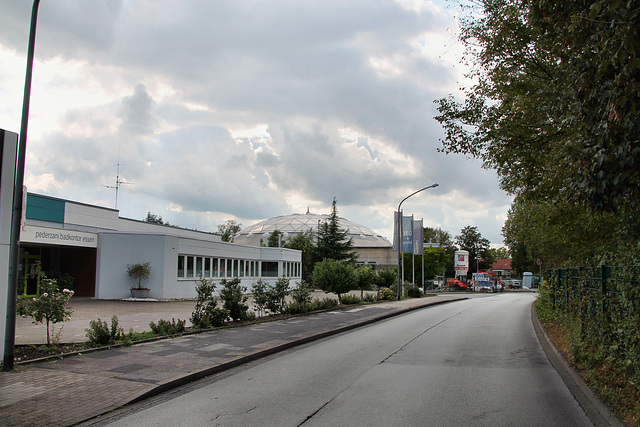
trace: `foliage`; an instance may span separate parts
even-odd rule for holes
[[[267,240],[267,247],[279,247],[281,246],[281,242],[283,235],[283,233],[278,230],[274,230],[273,232],[269,234],[269,236]]]
[[[354,305],[361,304],[362,300],[363,299],[357,296],[358,295],[348,294],[344,294],[341,299],[341,304],[348,305]]]
[[[421,298],[423,295],[422,290],[417,286],[410,285],[412,286],[406,286],[406,295],[410,298]]]
[[[148,324],[152,332],[157,335],[166,336],[174,335],[183,333],[185,330],[185,325],[186,321],[179,319],[176,323],[176,320],[169,321],[164,319],[159,319],[157,323],[153,322],[153,321]]]
[[[427,247],[423,250],[424,262],[424,271],[425,279],[431,279],[436,276],[444,275],[449,262],[452,262],[454,254],[448,254],[447,250],[443,248]]]
[[[266,310],[267,302],[268,302],[267,291],[269,286],[268,282],[259,279],[252,287],[253,305],[257,310],[260,317],[264,315]]]
[[[337,294],[339,302],[341,299],[341,295],[350,291],[356,287],[356,278],[355,269],[353,265],[344,260],[341,261],[333,259],[326,259],[314,265],[313,278],[314,285],[325,291]]]
[[[50,346],[52,342],[52,337],[56,337],[54,330],[54,325],[69,319],[73,311],[68,307],[68,303],[75,292],[67,289],[60,291],[56,280],[50,279],[42,276],[40,288],[40,295],[29,299],[24,299],[17,306],[17,311],[20,316],[29,316],[33,318],[33,323],[36,324],[44,322],[47,330],[47,345]],[[38,275],[42,274],[38,266]]]
[[[390,288],[397,280],[397,267],[390,267],[378,271],[377,274],[378,279],[377,280],[377,284],[379,288]]]
[[[151,265],[150,261],[145,263],[141,263],[131,264],[127,266],[127,274],[132,278],[136,280],[138,285],[136,289],[143,289],[141,284],[143,280],[147,280],[150,276],[151,272]]]
[[[291,290],[291,297],[293,302],[302,305],[308,304],[312,301],[311,290],[305,281],[300,281],[295,284],[297,285]]]
[[[536,259],[541,258],[545,268],[556,268],[568,265],[576,265],[589,264],[601,254],[615,252],[624,247],[624,241],[631,241],[623,226],[621,218],[613,214],[593,211],[565,201],[541,202],[530,201],[521,196],[516,196],[510,209],[502,231],[505,241],[512,254],[512,267],[520,274],[525,271],[537,271]]]
[[[376,301],[376,296],[375,294],[367,293],[367,295],[366,293],[362,299],[362,301],[365,303],[372,303]]]
[[[515,194],[524,194],[529,200],[564,199],[600,211],[635,210],[640,201],[640,149],[637,145],[640,123],[637,119],[640,95],[638,76],[640,69],[640,10],[634,2],[595,0],[575,2],[496,0],[480,0],[476,9],[462,23],[461,41],[466,47],[472,70],[469,75],[478,83],[465,90],[466,99],[462,105],[450,97],[438,101],[440,115],[435,118],[443,124],[446,134],[443,151],[466,154],[482,159],[486,166],[497,170],[503,188]]]
[[[229,219],[223,224],[218,225],[218,232],[221,236],[221,240],[224,242],[234,242],[234,236],[241,231],[241,224],[236,222],[235,220]]]
[[[147,217],[142,221],[156,224],[167,225],[171,225],[167,222],[163,221],[162,217],[151,213],[152,212],[148,212]]]
[[[543,324],[549,329],[560,331],[569,358],[573,365],[583,372],[590,385],[598,390],[601,396],[607,400],[625,420],[637,423],[640,418],[640,368],[637,362],[640,357],[640,337],[637,332],[637,326],[640,321],[640,289],[637,278],[640,273],[640,267],[602,267],[554,271],[542,284],[535,305],[536,313]]]
[[[288,239],[284,245],[285,248],[300,250],[302,253],[301,259],[302,263],[302,277],[306,282],[310,281],[314,263],[315,261],[314,255],[315,247],[314,238],[315,240],[314,234],[312,230],[308,230],[299,233]]]
[[[266,307],[270,312],[275,313],[283,313],[286,307],[286,303],[285,301],[286,297],[289,293],[289,286],[290,282],[288,278],[284,277],[280,277],[273,286],[269,287],[266,292],[267,300]]]
[[[353,251],[353,242],[348,236],[348,230],[339,228],[339,219],[337,211],[337,202],[335,197],[332,204],[332,211],[327,221],[319,225],[317,244],[316,247],[316,258],[319,260],[331,259],[336,260],[343,260],[353,264],[357,259],[357,253]]]
[[[103,346],[112,344],[124,340],[125,336],[123,329],[119,325],[118,317],[115,314],[111,319],[111,325],[110,328],[106,321],[102,321],[99,317],[97,320],[91,320],[88,329],[85,329],[87,338],[91,344]]]
[[[68,273],[59,273],[55,278],[56,281],[58,285],[58,288],[61,288],[70,290],[74,290],[76,281],[75,277]]]
[[[378,300],[393,300],[397,299],[397,293],[392,290],[393,289],[387,288],[381,288],[378,292]]]
[[[197,294],[195,307],[190,320],[194,327],[205,329],[213,327],[218,327],[224,325],[229,313],[225,310],[217,307],[217,299],[214,294],[216,289],[216,286],[213,280],[209,280],[201,277],[196,287]]]
[[[339,304],[339,301],[332,298],[324,298],[322,299],[316,298],[309,305],[310,311],[325,310],[329,309],[334,308]]]
[[[223,301],[223,308],[234,321],[247,320],[248,305],[246,303],[248,297],[243,294],[247,291],[246,287],[242,286],[239,278],[234,278],[230,280],[222,279],[220,283],[221,287],[219,292],[221,300]]]
[[[374,270],[371,266],[363,265],[357,267],[355,271],[357,284],[356,288],[360,290],[360,299],[363,299],[364,295],[364,290],[372,290],[377,278],[376,274]]]
[[[461,234],[456,237],[456,244],[463,250],[467,250],[469,253],[469,269],[472,273],[477,271],[476,264],[480,258],[487,258],[488,253],[487,252],[490,246],[490,241],[482,236],[477,227],[467,226],[461,230]],[[484,264],[481,268],[488,268]]]

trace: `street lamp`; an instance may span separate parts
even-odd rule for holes
[[[32,10],[27,57],[27,63],[20,133],[19,138],[14,187],[14,192],[12,209],[11,235],[9,261],[7,313],[6,317],[3,362],[3,371],[9,371],[13,369],[14,363],[15,327],[17,288],[18,277],[20,224],[22,216],[22,208],[26,147],[26,141],[33,64],[35,43],[37,16],[40,0],[34,0]]]
[[[416,194],[425,190],[439,186],[438,182],[431,185],[420,189],[414,192],[406,197],[399,203],[397,213],[397,219],[396,230],[398,231],[397,236],[398,248],[398,285],[397,289],[398,293],[398,301],[401,297],[401,288],[402,286],[401,271],[403,248],[403,225],[401,207],[402,203],[409,198]]]

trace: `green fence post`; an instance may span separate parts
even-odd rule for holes
[[[605,265],[601,265],[601,287],[602,309],[602,314],[606,314],[608,307],[608,282],[611,276],[611,268]]]

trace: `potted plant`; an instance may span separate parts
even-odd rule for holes
[[[150,275],[151,271],[151,265],[150,261],[145,263],[141,263],[133,264],[128,265],[127,270],[128,275],[132,278],[137,280],[137,286],[130,289],[132,298],[148,298],[150,293],[150,289],[142,286],[142,281],[148,279]]]

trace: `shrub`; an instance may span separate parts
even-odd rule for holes
[[[310,311],[329,309],[336,307],[339,303],[338,301],[332,298],[327,297],[321,300],[316,297],[309,305]]]
[[[98,345],[106,345],[113,344],[118,341],[123,341],[125,337],[123,329],[119,326],[119,322],[115,314],[111,319],[111,328],[107,325],[106,321],[102,321],[99,317],[97,320],[91,320],[89,329],[85,329],[87,338],[91,344]]]
[[[378,300],[394,300],[397,298],[396,294],[392,289],[388,288],[383,288],[379,290],[378,295]]]
[[[406,293],[409,298],[421,298],[423,295],[422,291],[419,287],[411,285],[406,287]]]
[[[336,293],[340,302],[343,294],[347,293],[355,288],[357,284],[357,280],[354,266],[344,261],[340,261],[332,259],[326,259],[314,265],[313,276],[313,283],[327,293]]]
[[[161,335],[174,335],[182,333],[185,331],[185,325],[186,321],[179,318],[177,322],[173,318],[171,322],[163,319],[159,319],[157,324],[153,321],[149,323],[149,327],[154,334]]]
[[[376,296],[373,294],[367,293],[369,294],[365,294],[363,299],[361,300],[364,302],[368,303],[372,303],[376,301]]]
[[[33,317],[33,324],[45,323],[47,331],[47,345],[51,346],[53,336],[57,342],[59,335],[54,332],[54,324],[63,322],[69,319],[73,311],[67,305],[74,292],[67,289],[59,290],[56,280],[48,279],[43,275],[38,266],[38,274],[42,276],[39,296],[28,299],[21,298],[16,310],[19,315]]]
[[[267,298],[268,283],[260,279],[255,283],[253,285],[252,292],[253,298],[253,302],[254,306],[257,310],[259,316],[263,316],[265,313],[268,299]]]
[[[291,297],[294,302],[300,305],[307,305],[312,301],[311,290],[304,280],[303,280],[296,283],[296,287],[293,288],[291,292]]]
[[[190,319],[194,327],[204,329],[223,326],[228,317],[229,312],[217,307],[217,299],[214,295],[216,287],[214,281],[201,278],[196,286],[196,291],[197,295],[195,308]]]
[[[149,278],[151,271],[151,265],[150,261],[145,263],[140,263],[129,265],[127,267],[127,274],[134,279],[137,280],[138,285],[137,288],[142,290],[142,280],[145,280]]]
[[[351,305],[360,304],[362,300],[356,295],[348,294],[344,294],[341,299],[341,303],[347,305]]]
[[[267,309],[273,313],[283,313],[286,307],[286,297],[289,293],[289,279],[285,277],[281,277],[276,281],[275,285],[268,288],[266,292],[267,299],[267,303],[266,305]]]
[[[290,315],[306,313],[306,312],[310,311],[310,304],[308,303],[302,303],[295,301],[290,302],[285,308],[285,313]]]
[[[219,284],[223,287],[220,291],[220,297],[223,301],[223,307],[234,321],[247,320],[248,305],[246,303],[248,297],[243,294],[246,290],[246,287],[241,286],[240,278],[234,278],[228,281],[224,278]]]

